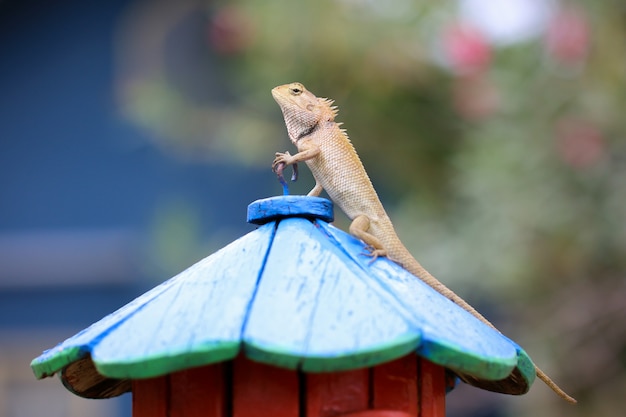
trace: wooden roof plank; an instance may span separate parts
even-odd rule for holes
[[[259,275],[274,234],[274,224],[270,223],[239,239],[181,273],[176,289],[163,294],[132,317],[119,325],[117,330],[94,346],[92,356],[98,370],[105,375],[116,378],[143,378],[234,358],[240,350],[242,328],[247,316],[249,305],[255,293]]]
[[[368,287],[366,272],[356,265],[331,241],[319,229],[319,225],[304,219],[292,218],[280,222],[250,314],[243,336],[247,353],[254,359],[292,368],[298,367],[305,371],[315,372],[351,369],[380,363],[403,355],[415,349],[419,343],[420,331],[411,327],[394,306]]]
[[[516,346],[498,332],[488,327],[464,310],[398,265],[385,258],[380,258],[371,263],[371,258],[364,255],[364,245],[360,241],[331,225],[319,222],[324,230],[333,237],[359,266],[367,271],[373,282],[369,283],[370,288],[375,289],[393,299],[410,313],[407,319],[411,325],[421,330],[423,339],[417,351],[429,360],[457,371],[466,372],[488,379],[500,379],[506,377],[517,364],[517,353]]]

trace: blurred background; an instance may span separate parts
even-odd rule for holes
[[[260,1],[158,0],[58,1],[4,0],[0,2],[0,417],[130,416],[130,395],[113,400],[85,400],[68,393],[55,378],[36,382],[28,364],[34,357],[253,228],[244,222],[247,203],[282,192],[269,167],[275,151],[291,150],[279,110],[269,92],[273,86],[299,80],[317,95],[335,98],[339,114],[406,246],[430,271],[490,318],[502,331],[525,348],[536,363],[580,401],[576,407],[564,403],[539,381],[525,397],[502,396],[461,385],[448,395],[448,416],[614,416],[626,407],[626,122],[626,7],[621,1],[463,0],[444,2],[429,0],[370,0]],[[304,167],[291,193],[306,193],[314,183]],[[339,216],[337,225],[345,229],[348,220]]]

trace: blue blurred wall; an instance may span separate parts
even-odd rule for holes
[[[259,197],[259,176],[238,167],[186,162],[166,154],[152,145],[143,133],[121,119],[116,108],[114,86],[115,69],[114,36],[119,17],[130,2],[125,0],[90,2],[69,0],[52,2],[5,0],[0,3],[0,344],[8,343],[6,334],[38,333],[46,329],[81,329],[116,309],[156,283],[145,280],[144,248],[154,214],[159,203],[169,198],[187,201],[202,213],[206,211],[222,225],[229,224],[240,235],[252,228],[245,223],[246,204]],[[52,346],[24,346],[35,353]],[[211,224],[203,223],[201,233],[211,234]],[[71,334],[59,333],[58,343]],[[128,414],[127,403],[121,413]]]

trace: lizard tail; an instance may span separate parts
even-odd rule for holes
[[[410,265],[401,265],[407,270],[419,278],[438,292],[465,310],[485,324],[500,333],[498,329],[481,314],[465,301],[433,276],[416,260],[412,256],[407,259],[411,259]],[[573,404],[578,401],[566,393],[549,377],[539,368],[535,364],[535,370],[537,377],[541,380],[560,397]]]
[[[551,389],[558,395],[562,398],[568,402],[572,404],[576,404],[577,400],[569,395],[560,388],[548,375],[535,365],[535,370],[537,377],[541,380]]]

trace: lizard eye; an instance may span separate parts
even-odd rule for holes
[[[292,86],[289,88],[291,94],[295,96],[302,94],[303,90],[302,86],[298,84],[296,84]]]

